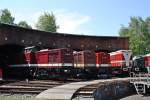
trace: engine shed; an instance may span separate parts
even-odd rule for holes
[[[127,50],[129,49],[129,38],[127,37],[108,36],[94,36],[82,35],[78,35],[62,33],[56,33],[41,31],[33,29],[29,29],[23,28],[16,26],[4,24],[0,24],[0,49],[2,50],[5,48],[10,49],[16,49],[15,47],[16,45],[22,47],[34,46],[38,46],[44,48],[48,48],[52,49],[57,48],[70,48],[74,50],[88,50],[101,51],[105,51],[110,52],[122,49]],[[3,50],[6,51],[8,50]]]

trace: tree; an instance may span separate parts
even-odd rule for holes
[[[10,24],[14,24],[14,22],[15,18],[13,17],[12,16],[9,10],[8,9],[4,9],[0,11],[0,23]]]
[[[31,29],[33,28],[29,25],[28,25],[26,21],[20,21],[18,24],[19,27],[27,28]]]
[[[54,13],[48,14],[50,13],[44,13],[44,14],[40,16],[36,25],[37,29],[44,31],[52,32],[56,32],[58,28],[58,26],[56,24],[56,20],[54,15],[52,14]]]
[[[144,20],[140,17],[131,17],[130,20],[130,22],[128,26],[126,27],[121,27],[119,33],[120,36],[125,36],[129,37],[129,40],[130,48],[133,52],[135,55],[139,55],[140,53],[140,55],[150,53],[150,19],[149,17]]]
[[[129,31],[128,27],[121,26],[119,33],[120,36],[128,36],[130,34],[128,33]]]

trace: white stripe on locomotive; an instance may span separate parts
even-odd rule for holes
[[[125,63],[127,61],[123,60],[121,61],[111,61],[111,63]],[[132,61],[133,60],[130,60],[130,64]]]
[[[96,67],[110,67],[112,65],[110,64],[96,64]]]
[[[93,64],[74,64],[75,67],[85,67],[83,66],[88,67],[95,67],[97,65]]]
[[[58,66],[69,66],[67,67],[74,65],[71,63],[56,63],[54,64],[21,64],[9,65],[11,67],[32,67],[43,66],[41,67],[48,66],[55,66],[53,67]]]

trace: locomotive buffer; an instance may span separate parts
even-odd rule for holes
[[[142,94],[141,95],[148,93],[146,92],[150,92],[150,73],[140,73],[136,74],[133,72],[131,72],[130,75],[130,84],[131,82],[134,86],[138,95]]]

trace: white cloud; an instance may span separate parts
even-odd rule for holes
[[[59,26],[58,32],[65,33],[78,34],[82,34],[86,32],[88,32],[89,34],[90,31],[86,29],[84,29],[83,30],[82,25],[86,25],[90,20],[91,19],[90,16],[85,15],[75,12],[71,12],[64,9],[60,9],[62,10],[57,10],[53,11],[54,14],[56,18],[56,22]],[[34,29],[35,27],[35,25],[37,21],[39,16],[45,12],[51,12],[49,11],[38,11],[40,12],[31,13],[33,14],[27,13],[29,14],[19,13],[14,12],[16,13],[12,12],[14,13],[12,13],[15,18],[16,21],[15,22],[17,23],[22,20],[24,20],[28,22]]]
[[[90,17],[88,16],[82,15],[78,13],[72,12],[74,13],[70,12],[65,11],[57,13],[56,12],[56,16],[57,22],[60,27],[58,30],[58,32],[71,33],[72,33],[76,34],[74,33],[79,34],[81,33],[77,33],[83,30],[82,28],[81,30],[81,26],[89,22],[90,21]]]
[[[36,18],[34,14],[27,13],[29,14],[25,13],[27,14],[21,13],[14,13],[12,14],[15,18],[15,23],[19,23],[21,21],[26,21],[29,25],[33,26],[31,27],[35,29],[36,28],[35,25],[37,21],[38,17],[38,15]]]

